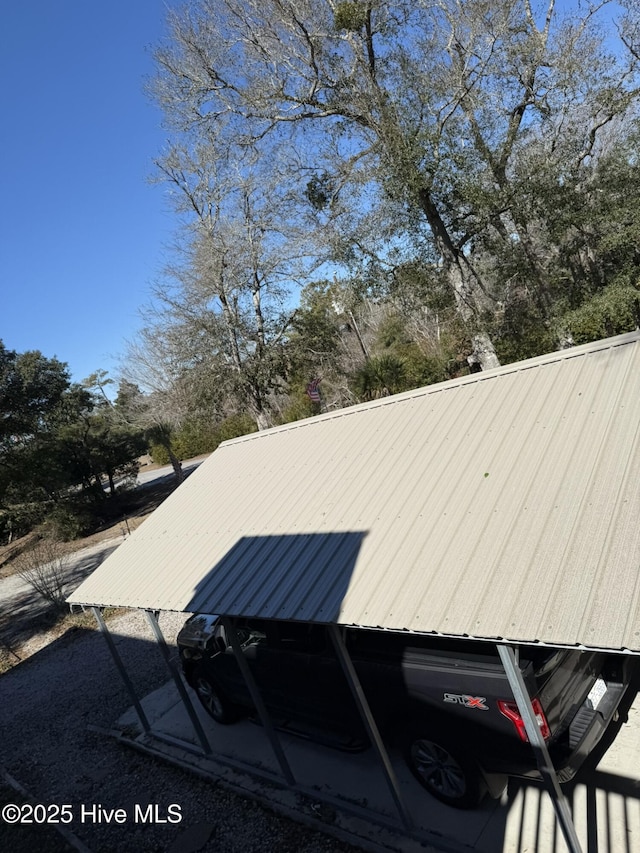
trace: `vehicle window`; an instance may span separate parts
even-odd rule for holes
[[[321,625],[299,622],[281,622],[273,620],[252,620],[236,624],[236,629],[239,635],[247,638],[246,645],[261,643],[270,649],[296,651],[308,654],[320,654],[328,648],[328,640],[325,626]]]
[[[278,623],[278,641],[280,648],[312,654],[318,654],[324,651],[327,645],[326,630],[323,626],[300,623],[283,623]]]
[[[271,649],[280,649],[285,645],[289,648],[305,646],[305,630],[307,626],[301,623],[283,623],[272,620],[251,620],[236,625],[236,630],[247,638],[248,643],[260,643]]]
[[[537,661],[534,656],[533,661],[535,668],[535,674],[537,678],[544,676],[558,666],[563,658],[567,655],[567,650],[560,649],[562,650],[551,651],[547,650],[545,656],[541,656]]]
[[[262,624],[246,623],[237,622],[234,626],[240,644],[242,648],[265,641],[266,635],[262,628]],[[221,627],[220,633],[229,650],[231,647],[227,641],[226,634]]]
[[[258,630],[247,630],[247,636],[246,645],[253,644],[265,644],[267,638],[265,633]]]

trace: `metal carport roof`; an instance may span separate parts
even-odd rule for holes
[[[334,412],[226,442],[70,596],[70,603],[308,620],[521,642],[640,650],[640,332],[635,332]]]

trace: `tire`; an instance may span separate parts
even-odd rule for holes
[[[193,685],[199,699],[202,705],[209,715],[219,724],[227,725],[236,722],[239,718],[239,713],[236,707],[230,703],[208,676],[201,674],[196,674],[194,678]]]
[[[461,750],[449,744],[438,736],[434,739],[424,736],[413,736],[407,745],[406,758],[409,768],[418,781],[434,797],[447,805],[460,809],[472,809],[478,807],[486,792],[486,787],[480,770],[476,763]]]

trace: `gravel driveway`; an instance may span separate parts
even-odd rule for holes
[[[220,853],[319,853],[323,851],[356,851],[356,849],[285,819],[254,803],[147,756],[143,756],[87,728],[90,724],[108,729],[131,704],[102,636],[96,631],[76,629],[0,677],[0,765],[41,804],[72,804],[74,819],[68,828],[94,853],[187,853],[198,850]],[[141,696],[167,681],[167,672],[143,614],[132,612],[111,621],[110,628],[129,672]],[[93,823],[80,821],[80,807],[99,804],[105,809],[124,808],[129,815],[135,804],[157,804],[162,815],[170,804],[179,804],[182,820],[177,824]],[[183,616],[163,613],[160,622],[167,639],[175,637]],[[33,852],[33,844],[16,829],[11,836],[11,853]],[[5,849],[0,823],[0,849]]]
[[[216,785],[134,751],[87,727],[94,726],[108,730],[131,703],[103,638],[97,630],[74,629],[0,676],[0,785],[7,801],[23,802],[2,782],[11,777],[39,804],[71,805],[73,820],[67,827],[90,853],[236,853],[323,853],[358,853],[358,849],[293,822]],[[140,697],[162,685],[169,677],[143,613],[132,612],[110,621],[110,630]],[[16,576],[0,580],[0,623],[5,641],[39,647],[31,622],[43,606],[31,588]],[[132,815],[135,804],[157,806],[161,817],[173,803],[180,807],[181,822],[145,824],[82,821],[82,808],[101,807],[102,815],[115,808]],[[8,826],[0,820],[0,851],[39,853],[67,849],[63,839],[43,835],[34,843],[34,829]],[[120,539],[95,545],[75,554],[69,566],[69,585],[75,586],[120,543]],[[180,614],[163,614],[159,620],[168,642],[174,639],[185,618]],[[164,470],[148,475],[156,479]]]

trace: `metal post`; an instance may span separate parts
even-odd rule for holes
[[[158,621],[157,614],[147,609],[145,612],[161,652],[174,681],[205,755],[211,755],[212,750],[193,704],[182,679],[181,673],[177,668],[173,660]]]
[[[568,803],[562,791],[550,756],[535,715],[527,688],[521,671],[516,661],[514,648],[504,645],[497,645],[497,649],[521,716],[541,774],[545,785],[551,797],[555,812],[569,850],[573,853],[582,853],[582,848],[579,841]]]
[[[295,779],[257,685],[245,658],[234,627],[228,617],[221,617],[221,622],[224,627],[236,660],[248,688],[253,701],[282,772],[287,782],[291,787],[297,783]]]
[[[344,674],[370,738],[378,755],[383,772],[402,822],[406,829],[413,829],[413,822],[411,816],[403,800],[397,779],[360,682],[337,625],[333,624],[328,626],[328,631]]]
[[[150,725],[120,656],[102,615],[101,608],[92,605],[91,609],[109,648],[114,661],[119,671],[125,686],[133,702],[138,717],[145,733],[149,733],[151,729]]]

